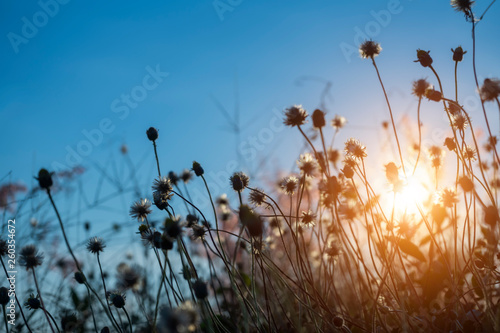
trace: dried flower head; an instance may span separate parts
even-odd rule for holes
[[[444,189],[440,194],[440,200],[445,207],[451,208],[452,206],[458,202],[457,196],[454,190],[450,188],[448,189]]]
[[[338,115],[334,115],[336,116],[332,119],[331,124],[334,129],[338,131],[340,129],[344,127],[347,122],[346,118],[343,117]]]
[[[456,114],[451,116],[452,124],[452,126],[456,129],[463,131],[467,128],[468,124],[468,120],[466,116],[462,113],[460,112]]]
[[[198,240],[204,240],[207,231],[206,228],[204,226],[197,224],[193,224],[191,227],[191,232],[192,230],[190,237],[193,241]]]
[[[192,283],[192,287],[195,295],[197,299],[204,299],[208,297],[208,292],[207,283],[199,279]]]
[[[40,308],[41,308],[41,303],[38,294],[35,298],[34,294],[30,294],[30,295],[27,301],[24,303],[25,307],[29,309],[30,310],[36,310]]]
[[[374,59],[374,57],[379,55],[382,49],[379,43],[376,42],[371,40],[366,40],[360,45],[359,50],[360,56],[365,59],[369,58]]]
[[[357,139],[351,138],[345,142],[345,148],[344,150],[347,156],[348,155],[353,156],[357,158],[361,159],[367,156],[366,151],[366,147],[360,143]]]
[[[412,89],[412,93],[419,98],[423,98],[426,94],[427,89],[431,88],[432,87],[430,83],[425,79],[420,79],[418,80],[413,82]]]
[[[448,150],[452,151],[456,149],[456,145],[453,137],[447,137],[444,142],[444,146],[446,146]]]
[[[125,305],[126,296],[116,291],[112,292],[108,292],[108,293],[107,297],[111,305],[115,306],[117,308],[123,308]]]
[[[39,170],[38,177],[35,177],[35,179],[37,179],[39,183],[40,188],[44,189],[49,190],[50,188],[53,184],[52,175],[55,173],[47,171],[47,170],[43,168]]]
[[[463,55],[467,53],[467,52],[466,50],[465,52],[461,46],[457,46],[459,47],[450,50],[453,52],[453,61],[458,62],[462,61],[463,59]]]
[[[236,192],[240,192],[244,190],[243,189],[247,187],[249,183],[249,178],[245,173],[241,172],[235,172],[230,178],[230,183],[232,187]]]
[[[164,176],[154,180],[152,188],[153,191],[158,192],[163,195],[169,198],[173,194],[171,193],[173,189],[171,181],[169,177]]]
[[[475,1],[469,0],[451,0],[450,4],[454,9],[456,11],[463,12],[465,17],[467,21],[472,21],[473,18],[472,7],[473,6]]]
[[[151,204],[148,199],[141,199],[138,201],[134,202],[130,210],[130,213],[131,217],[136,219],[141,222],[148,217],[147,216],[152,212],[151,208],[150,210]]]
[[[132,267],[124,263],[122,263],[117,266],[117,287],[121,290],[126,290],[130,289],[136,291],[140,290],[140,289],[143,284],[143,280],[139,271],[139,267]]]
[[[263,222],[261,217],[247,205],[241,205],[239,211],[239,217],[242,224],[249,232],[250,236],[255,237],[261,237],[263,232]]]
[[[417,57],[418,59],[413,62],[420,62],[420,63],[423,67],[427,67],[431,66],[433,61],[429,53],[431,52],[429,51],[424,51],[420,49],[418,49],[417,52]]]
[[[103,252],[103,251],[106,246],[102,238],[98,237],[91,237],[88,242],[87,245],[87,250],[92,253],[95,254],[99,254],[99,252]]]
[[[459,179],[458,183],[462,188],[464,191],[465,192],[469,192],[473,190],[474,188],[474,184],[472,180],[468,177],[467,176],[463,176]]]
[[[294,127],[295,126],[300,126],[306,123],[306,119],[308,115],[307,111],[302,108],[302,105],[293,105],[285,110],[284,114],[285,114],[284,124],[288,126]]]
[[[333,259],[338,257],[338,256],[342,254],[342,249],[340,245],[337,241],[333,241],[332,243],[331,241],[327,249],[326,247],[325,253],[327,254],[328,258],[329,257]]]
[[[488,78],[486,79],[485,79],[483,84],[480,88],[479,92],[482,100],[486,102],[487,101],[493,101],[497,99],[499,97],[500,93],[500,80],[495,78],[490,79]]]
[[[0,287],[0,304],[2,307],[6,305],[10,302],[9,291],[9,289],[5,287]]]
[[[152,127],[150,127],[146,132],[147,136],[149,140],[154,142],[158,137],[158,130],[156,128]]]
[[[193,175],[190,170],[186,169],[185,168],[181,174],[181,178],[186,185],[191,179],[192,179]]]
[[[311,117],[312,118],[313,126],[314,128],[319,129],[325,126],[326,124],[325,117],[325,113],[322,111],[318,109],[316,109],[313,113]]]
[[[196,305],[191,301],[187,301],[180,304],[179,307],[173,309],[169,307],[165,307],[161,309],[159,322],[157,326],[161,332],[171,332],[188,333],[196,331],[200,321],[200,317],[196,309]]]
[[[249,195],[249,200],[253,205],[257,207],[260,206],[265,203],[266,196],[263,190],[258,188],[254,189],[252,189]]]
[[[290,176],[283,178],[283,179],[280,184],[281,189],[283,190],[285,194],[289,195],[293,195],[297,187],[298,183],[298,178],[294,176]]]
[[[437,102],[441,101],[442,97],[442,93],[441,92],[436,90],[431,86],[429,86],[429,87],[425,92],[425,96],[429,101],[433,101]]]
[[[474,161],[476,160],[476,156],[477,154],[475,149],[469,145],[468,145],[464,147],[463,152],[463,157],[468,160],[470,161]]]
[[[301,221],[304,226],[308,227],[312,227],[315,225],[316,215],[310,210],[306,211],[302,211],[301,217]]]
[[[43,261],[43,255],[39,253],[37,248],[35,247],[37,246],[30,244],[32,245],[27,245],[22,248],[19,253],[19,264],[22,266],[26,267],[27,270],[32,269],[36,267],[41,265]]]
[[[204,174],[204,170],[201,165],[201,164],[195,161],[193,161],[192,167],[192,171],[196,174],[195,175],[199,177],[203,175]]]
[[[311,154],[307,153],[305,154],[301,154],[299,159],[297,162],[299,168],[302,174],[309,177],[313,177],[316,175],[318,164]]]

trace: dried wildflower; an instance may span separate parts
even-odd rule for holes
[[[43,260],[43,255],[38,252],[38,250],[35,245],[26,245],[20,250],[19,255],[19,263],[21,266],[25,266],[27,270],[31,269],[42,264]]]
[[[152,127],[150,127],[146,132],[147,136],[149,140],[154,142],[158,137],[158,130],[156,128]]]
[[[453,52],[453,61],[458,62],[462,61],[463,59],[463,55],[468,52],[466,50],[465,52],[461,46],[457,46],[459,47],[450,50]]]
[[[339,150],[338,149],[328,148],[327,153],[328,160],[333,164],[335,168],[337,168],[337,164],[340,158],[341,154]]]
[[[427,67],[431,66],[433,61],[429,53],[431,52],[429,51],[424,51],[420,49],[418,49],[417,52],[417,57],[418,59],[413,62],[420,62],[420,63],[423,67]]]
[[[164,222],[163,225],[163,229],[167,234],[170,237],[174,239],[176,238],[182,234],[182,229],[180,221],[180,217],[176,217],[170,218],[172,217],[167,217]]]
[[[331,126],[337,131],[344,127],[347,122],[346,118],[343,117],[338,115],[335,115],[331,122]]]
[[[203,175],[204,174],[204,170],[201,166],[201,164],[195,161],[193,161],[192,167],[192,171],[196,174],[195,175],[199,177]]]
[[[190,170],[186,169],[184,169],[181,174],[181,176],[180,176],[184,183],[187,184],[192,178],[192,174]]]
[[[179,305],[179,307],[173,309],[169,307],[164,307],[161,309],[159,322],[157,326],[160,332],[173,332],[186,333],[195,332],[199,326],[200,318],[196,309],[196,305],[191,301],[187,301]]]
[[[461,186],[464,191],[465,192],[469,192],[473,190],[474,188],[474,184],[472,180],[468,177],[467,176],[463,176],[459,179],[458,184]]]
[[[337,242],[331,242],[328,247],[329,248],[326,248],[325,252],[329,258],[335,258],[341,255],[342,253],[342,249],[339,243]]]
[[[475,161],[476,159],[476,150],[472,147],[468,145],[463,149],[463,154],[464,158],[470,161]]]
[[[110,305],[112,305],[116,307],[117,308],[123,308],[125,305],[126,296],[125,295],[115,291],[113,292],[108,293],[107,297],[110,302]]]
[[[325,118],[325,113],[322,111],[318,109],[316,109],[313,113],[311,117],[313,122],[313,127],[317,129],[319,129],[325,126],[326,123]]]
[[[339,317],[340,316],[335,316],[333,319],[333,323],[335,327],[340,328],[342,328],[344,322],[343,318]]]
[[[444,142],[444,146],[446,146],[448,150],[452,151],[456,149],[456,145],[453,137],[447,137]]]
[[[302,108],[302,105],[293,105],[285,110],[284,114],[285,114],[284,124],[288,126],[294,127],[295,126],[300,126],[306,123],[306,119],[308,115],[307,111]]]
[[[44,170],[43,168],[39,170],[38,177],[35,177],[35,179],[37,179],[39,183],[40,188],[44,189],[49,190],[50,188],[53,184],[52,175],[55,173],[51,172],[48,172],[45,168]]]
[[[259,214],[255,213],[248,205],[241,205],[239,211],[239,217],[241,222],[244,227],[246,227],[251,237],[261,237],[263,232],[263,223],[262,219]]]
[[[468,124],[468,120],[466,116],[462,113],[457,113],[451,117],[452,119],[452,126],[457,129],[462,131],[466,129]]]
[[[75,313],[70,312],[70,310],[66,310],[61,313],[61,330],[64,332],[73,332],[76,330],[78,323],[78,319]]]
[[[486,223],[492,227],[495,227],[499,220],[499,216],[497,208],[491,205],[489,206],[487,206],[484,210],[484,219]]]
[[[168,202],[166,198],[168,198],[168,196],[166,196],[162,195],[162,193],[158,191],[154,191],[156,192],[153,192],[153,201],[155,205],[159,210],[163,210],[167,208],[168,206]]]
[[[35,298],[34,294],[30,294],[30,295],[27,301],[24,303],[25,307],[29,309],[30,310],[36,310],[41,308],[41,303],[38,294]]]
[[[451,5],[454,9],[456,11],[463,12],[465,17],[467,21],[471,21],[473,17],[472,9],[471,9],[474,4],[475,1],[469,0],[451,0]]]
[[[442,97],[442,93],[441,92],[436,90],[431,86],[429,86],[425,93],[425,96],[429,101],[433,101],[437,102],[441,101]]]
[[[166,232],[164,232],[161,234],[159,247],[160,248],[164,251],[168,251],[172,249],[173,249],[174,243],[174,239],[169,236]]]
[[[161,238],[162,234],[154,229],[147,228],[147,229],[140,232],[141,239],[144,245],[145,246],[149,246],[148,245],[155,248],[160,248],[161,246]]]
[[[186,225],[188,228],[192,226],[193,224],[197,224],[199,220],[197,216],[192,214],[188,214],[186,217]]]
[[[117,279],[117,285],[120,290],[125,290],[130,289],[135,291],[139,290],[142,285],[143,280],[140,273],[138,267],[132,267],[124,263],[118,264],[117,271],[118,273],[116,277]]]
[[[130,210],[130,213],[131,217],[136,219],[141,222],[145,220],[147,217],[152,211],[150,208],[151,204],[148,199],[141,199],[138,201],[134,202]]]
[[[449,101],[448,104],[448,109],[449,113],[453,116],[458,114],[461,113],[461,106],[458,104],[454,102]]]
[[[106,247],[104,242],[102,238],[98,237],[91,237],[88,242],[87,245],[87,250],[92,253],[95,254],[99,254],[99,252],[103,252],[104,248]]]
[[[301,154],[299,159],[297,162],[298,166],[301,171],[303,175],[310,177],[314,177],[316,174],[318,164],[317,163],[314,159],[311,154],[307,153],[305,154]]]
[[[245,173],[241,172],[235,172],[230,178],[230,183],[233,189],[237,192],[242,192],[244,188],[248,187],[249,182],[249,178]]]
[[[484,147],[487,152],[491,152],[491,151],[495,150],[495,148],[498,142],[498,140],[496,136],[490,136],[487,141],[487,142]]]
[[[437,204],[436,204],[432,206],[431,211],[431,215],[434,221],[439,225],[441,225],[447,216],[446,208],[441,205]]]
[[[173,171],[169,171],[168,176],[169,179],[172,186],[176,186],[178,182],[180,179],[178,175]]]
[[[345,142],[345,151],[348,156],[350,155],[355,157],[361,159],[367,156],[366,151],[366,147],[360,143],[357,139],[351,138]]]
[[[346,164],[345,164],[343,169],[341,170],[344,175],[347,179],[351,179],[354,175],[354,171],[353,169],[350,165]]]
[[[74,273],[74,279],[80,284],[84,284],[86,282],[86,278],[84,274],[80,271],[78,271]]]
[[[195,295],[197,299],[204,299],[208,297],[208,290],[206,282],[203,281],[198,279],[194,283],[193,281],[192,287]]]
[[[479,93],[481,98],[484,102],[489,101],[493,101],[499,97],[500,93],[500,80],[495,78],[491,79],[487,78],[488,79],[485,79],[483,84],[480,88]]]
[[[249,200],[253,205],[257,207],[260,206],[265,203],[266,196],[265,195],[262,189],[257,189],[252,189],[249,195]]]
[[[427,89],[431,88],[432,87],[431,84],[424,79],[420,79],[418,80],[413,82],[412,89],[412,93],[419,98],[423,98],[425,96]]]
[[[371,40],[366,40],[360,45],[359,50],[360,56],[365,59],[371,58],[373,60],[375,56],[379,55],[382,49],[379,43],[376,42]]]
[[[190,237],[193,241],[198,240],[204,240],[205,236],[205,235],[207,231],[204,226],[197,224],[193,224],[191,227],[192,232]]]
[[[385,164],[385,169],[386,177],[390,184],[394,184],[399,181],[399,170],[395,163],[393,162],[391,162],[386,165]]]
[[[283,179],[280,184],[281,189],[283,190],[285,194],[289,195],[293,195],[297,187],[298,183],[298,178],[294,176],[290,176],[283,178]]]
[[[0,239],[0,257],[2,257],[8,254],[8,242],[6,240],[2,239]]]
[[[445,189],[441,192],[440,196],[440,200],[443,204],[446,207],[450,208],[454,206],[458,201],[457,196],[454,190],[452,189]]]
[[[398,222],[397,229],[398,227],[398,231],[397,233],[401,236],[407,239],[409,239],[413,236],[416,231],[416,226],[414,222],[414,217],[413,215],[403,214]]]
[[[172,194],[170,193],[174,190],[173,189],[171,181],[169,177],[164,176],[154,180],[152,188],[153,191],[158,192],[163,195],[168,197],[169,198]]]
[[[310,210],[306,211],[308,212],[304,211],[302,212],[301,217],[301,221],[303,225],[309,227],[313,227],[315,224],[316,215]]]

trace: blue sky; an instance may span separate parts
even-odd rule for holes
[[[148,158],[148,171],[154,172],[151,146],[145,135],[146,128],[153,126],[161,130],[158,142],[163,172],[190,167],[192,160],[199,160],[206,170],[221,171],[235,158],[236,137],[229,130],[228,122],[215,103],[216,98],[232,115],[237,100],[240,112],[241,137],[246,153],[245,166],[256,169],[261,158],[265,159],[269,170],[292,165],[302,141],[297,131],[289,129],[272,130],[277,112],[293,104],[301,104],[312,112],[319,104],[324,79],[332,82],[331,98],[327,103],[328,118],[338,114],[345,116],[349,123],[339,140],[355,136],[370,144],[381,138],[380,123],[389,118],[372,64],[351,51],[357,47],[357,41],[367,36],[381,43],[383,50],[377,61],[387,88],[392,97],[397,120],[405,116],[416,119],[415,99],[410,95],[411,82],[422,77],[433,78],[429,71],[414,63],[417,48],[431,50],[435,66],[442,75],[446,91],[453,92],[453,65],[450,49],[460,45],[471,51],[470,24],[445,1],[416,0],[386,1],[236,1],[114,1],[88,2],[43,0],[39,2],[1,2],[0,7],[0,135],[2,160],[0,177],[29,184],[40,167],[68,166],[67,157],[70,150],[91,149],[79,162],[85,166],[104,159],[126,142],[132,159]],[[500,77],[498,33],[500,29],[500,7],[495,3],[477,29],[478,74],[482,77]],[[470,51],[460,66],[460,96],[474,98]],[[423,115],[427,120],[442,121],[439,108],[430,105]],[[478,1],[475,12],[482,13],[490,1]],[[138,99],[127,105],[122,96],[133,94]],[[94,133],[95,144],[89,143],[85,133]],[[297,83],[303,77],[321,78],[320,82],[310,79]],[[258,138],[257,144],[250,148],[252,138]],[[35,23],[39,24],[34,32],[28,28]]]

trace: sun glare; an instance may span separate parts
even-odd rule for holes
[[[423,184],[417,177],[413,176],[409,176],[406,181],[401,190],[396,193],[394,205],[396,211],[400,213],[404,213],[417,214],[418,210],[417,205],[422,206],[424,202],[428,199],[429,193]]]

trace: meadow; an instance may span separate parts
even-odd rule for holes
[[[0,240],[0,302],[3,312],[2,330],[9,332],[461,332],[500,332],[500,270],[498,191],[500,184],[497,124],[500,112],[500,79],[493,77],[478,79],[483,73],[476,73],[476,27],[488,14],[474,12],[474,1],[453,1],[448,15],[461,15],[471,29],[472,49],[465,50],[457,44],[446,59],[433,59],[432,50],[418,49],[408,66],[419,66],[423,77],[406,85],[416,103],[417,122],[411,124],[415,140],[408,140],[404,128],[396,125],[396,112],[376,59],[392,55],[375,40],[365,40],[359,47],[360,65],[370,64],[371,75],[379,84],[373,87],[385,99],[387,121],[381,124],[391,145],[393,161],[375,166],[372,157],[383,152],[370,150],[356,137],[339,143],[338,136],[349,124],[347,117],[293,104],[282,111],[282,121],[288,131],[294,131],[307,149],[296,158],[296,168],[261,188],[243,170],[235,172],[227,180],[227,196],[212,192],[202,162],[196,160],[180,172],[170,171],[169,165],[160,163],[163,147],[157,143],[159,136],[169,134],[158,127],[136,129],[144,134],[144,147],[155,154],[156,173],[147,188],[139,188],[137,164],[124,146],[113,165],[117,173],[96,170],[94,181],[98,186],[104,178],[115,185],[109,199],[135,197],[128,205],[129,225],[112,224],[106,233],[93,234],[89,224],[79,226],[87,241],[72,244],[66,214],[60,214],[65,197],[73,192],[80,196],[77,178],[86,176],[83,167],[64,171],[39,169],[32,189],[15,182],[0,185],[3,236]],[[472,58],[475,91],[469,93],[479,95],[481,112],[472,116],[459,95],[459,75],[466,57]],[[447,122],[446,137],[438,143],[427,144],[424,110],[437,105]],[[201,207],[192,194],[193,183],[201,187],[210,205]],[[110,210],[102,196],[98,201],[88,197],[85,209]],[[28,207],[42,217],[52,216],[54,221],[30,219],[24,212]],[[442,82],[440,74],[453,67],[455,81]],[[383,179],[369,176],[371,168],[383,169]],[[111,250],[119,242],[128,252]],[[12,267],[16,267],[15,284],[11,278]],[[20,230],[19,224],[30,225],[30,230]],[[442,69],[435,63],[453,65]]]

